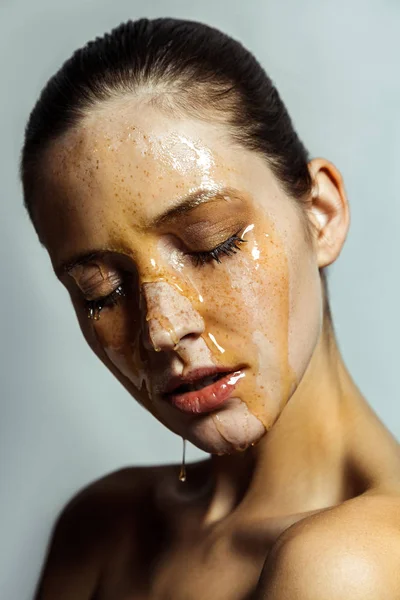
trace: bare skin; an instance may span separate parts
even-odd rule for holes
[[[93,483],[69,504],[57,524],[37,595],[37,600],[194,600],[206,598],[230,600],[394,599],[400,597],[400,455],[398,443],[369,407],[343,363],[327,313],[319,270],[337,259],[345,239],[349,221],[347,201],[340,174],[328,160],[313,160],[309,166],[314,183],[312,195],[301,209],[280,187],[263,158],[233,143],[224,125],[176,118],[142,102],[129,100],[93,110],[80,125],[55,142],[44,159],[42,185],[36,201],[35,220],[59,278],[69,290],[84,336],[96,354],[130,392],[168,428],[212,454],[209,460],[188,466],[186,482],[178,481],[179,466],[125,469]],[[204,412],[201,398],[167,401],[164,392],[169,381],[211,364],[241,374],[228,399],[212,410]],[[236,234],[240,237],[235,254],[197,265],[194,255],[210,251]],[[88,310],[97,314],[95,300],[111,293],[123,282],[126,287],[115,305],[104,306],[97,320],[87,318]],[[212,192],[206,202],[171,213],[177,202],[200,189]],[[90,260],[71,265],[72,259],[90,252]],[[304,215],[313,226],[312,237],[306,233]]]

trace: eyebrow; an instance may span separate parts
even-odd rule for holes
[[[221,199],[226,199],[239,196],[239,191],[230,187],[224,187],[220,188],[214,187],[209,189],[202,188],[194,191],[177,200],[176,204],[160,215],[156,217],[146,225],[146,228],[157,228],[175,219],[180,216],[188,213],[193,210],[198,206],[204,203]],[[83,265],[102,257],[108,253],[122,253],[110,248],[103,248],[83,251],[75,255],[55,268],[56,274],[61,275],[67,273],[73,268],[79,265]]]
[[[177,200],[175,205],[168,209],[168,210],[151,221],[149,225],[150,228],[156,228],[174,219],[191,211],[201,204],[211,201],[221,199],[225,199],[228,197],[237,196],[239,191],[229,187],[218,188],[214,187],[212,188],[204,189],[202,188],[194,191]]]

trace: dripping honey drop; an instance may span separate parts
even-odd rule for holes
[[[186,466],[185,462],[186,446],[186,440],[182,438],[183,444],[183,449],[182,462],[179,475],[179,479],[181,482],[185,482],[186,480]]]

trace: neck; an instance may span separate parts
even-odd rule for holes
[[[228,456],[212,456],[212,468],[214,480],[213,497],[205,520],[210,523],[221,519],[240,507],[247,514],[277,516],[301,513],[316,510],[337,504],[359,493],[368,486],[368,466],[361,464],[363,460],[369,462],[367,458],[352,461],[351,457],[356,455],[356,450],[350,448],[354,434],[349,429],[357,421],[357,427],[376,435],[378,429],[389,453],[394,450],[388,438],[393,439],[368,406],[348,373],[338,349],[334,334],[329,322],[325,322],[318,344],[302,381],[270,431],[254,446],[242,453]],[[364,452],[368,454],[368,441],[364,442]],[[352,467],[354,472],[349,476]]]

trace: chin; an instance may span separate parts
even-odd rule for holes
[[[239,398],[231,398],[222,408],[193,419],[187,427],[187,431],[185,437],[192,443],[202,450],[209,453],[218,455],[229,454],[244,450],[250,446],[256,444],[266,432],[265,427],[257,417],[250,412],[246,404]]]

